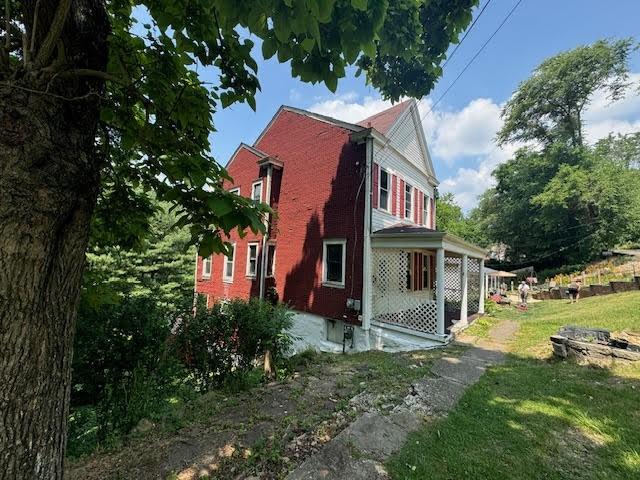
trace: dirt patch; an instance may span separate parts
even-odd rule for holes
[[[398,399],[406,395],[412,381],[427,374],[433,360],[440,357],[444,350],[398,354],[385,354],[378,352],[347,356],[319,355],[317,361],[305,367],[289,378],[239,394],[220,405],[206,405],[219,400],[205,396],[197,400],[198,407],[209,412],[204,418],[174,433],[158,427],[142,435],[131,436],[123,447],[116,451],[97,453],[87,458],[69,462],[67,478],[71,480],[103,480],[129,478],[144,480],[169,479],[189,480],[205,477],[213,479],[236,479],[247,478],[270,479],[281,478],[332,439],[364,411],[392,409]]]

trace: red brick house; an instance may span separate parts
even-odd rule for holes
[[[281,107],[252,146],[240,144],[226,167],[233,181],[223,185],[230,191],[269,204],[278,215],[268,219],[267,236],[230,237],[235,250],[230,258],[220,255],[198,260],[196,271],[196,293],[207,296],[208,304],[227,298],[274,294],[297,312],[293,334],[300,337],[299,347],[305,344],[326,350],[357,349],[401,349],[418,348],[448,342],[450,326],[457,320],[465,324],[470,314],[483,311],[482,274],[484,251],[457,238],[436,230],[435,216],[436,179],[415,100],[408,100],[355,124],[286,106]]]

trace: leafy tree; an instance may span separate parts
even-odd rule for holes
[[[633,46],[631,38],[617,41],[603,40],[559,54],[546,60],[536,68],[531,77],[520,85],[514,95],[506,104],[503,111],[504,124],[497,137],[499,144],[517,141],[535,141],[547,146],[555,142],[560,142],[573,147],[583,146],[582,114],[596,90],[604,90],[612,101],[621,99],[628,84],[628,58]]]
[[[356,64],[385,98],[426,94],[440,74],[447,47],[469,23],[471,9],[478,1],[276,0],[241,2],[233,0],[196,0],[185,2],[162,0],[22,0],[8,0],[0,30],[0,179],[0,349],[6,353],[0,360],[0,383],[4,386],[2,411],[5,423],[0,470],[10,478],[62,478],[66,430],[64,422],[69,402],[70,355],[89,228],[94,211],[103,215],[101,232],[133,242],[147,226],[150,193],[175,206],[180,216],[178,226],[189,226],[191,241],[200,245],[203,253],[226,250],[225,237],[232,229],[263,231],[261,220],[266,207],[227,193],[219,187],[227,172],[211,158],[208,139],[216,110],[242,101],[255,108],[255,94],[259,87],[253,39],[260,38],[263,57],[290,63],[292,75],[306,82],[324,82],[333,92],[348,65]],[[213,84],[204,84],[197,72],[208,66],[218,74]]]
[[[139,239],[139,245],[134,249],[125,249],[121,245],[109,246],[92,245],[87,255],[88,264],[84,276],[82,300],[89,308],[98,309],[102,304],[117,302],[125,297],[145,297],[154,298],[165,311],[174,312],[193,304],[193,282],[195,255],[195,247],[189,247],[190,236],[186,228],[176,229],[171,227],[175,224],[176,217],[165,205],[153,206],[156,211],[149,223],[149,232],[143,239]]]
[[[438,229],[458,236],[470,242],[483,246],[488,246],[488,241],[485,234],[483,221],[474,210],[466,217],[462,209],[456,202],[453,193],[447,193],[437,199],[436,218]]]
[[[532,264],[539,267],[579,264],[588,261],[602,250],[632,239],[637,233],[639,177],[636,169],[639,147],[638,135],[609,137],[592,146],[585,143],[582,134],[583,123],[581,114],[596,91],[607,91],[612,101],[621,98],[628,83],[628,57],[633,45],[630,40],[601,41],[563,53],[544,61],[534,72],[531,78],[521,84],[503,111],[504,125],[498,136],[498,142],[525,141],[532,142],[531,146],[519,150],[512,159],[498,167],[494,172],[496,187],[485,194],[476,214],[488,219],[486,231],[493,242],[507,244],[509,260],[516,264]]]

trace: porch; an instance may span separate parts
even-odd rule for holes
[[[422,227],[400,226],[374,232],[371,236],[371,295],[370,324],[374,326],[440,342],[448,341],[453,326],[465,326],[473,315],[484,312],[484,250],[457,237]]]

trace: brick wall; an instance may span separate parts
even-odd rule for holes
[[[287,110],[281,110],[269,129],[255,145],[260,150],[284,163],[279,189],[274,188],[271,195],[278,198],[277,210],[278,218],[274,225],[276,244],[275,276],[267,283],[275,286],[281,300],[289,304],[295,309],[333,318],[357,322],[357,313],[348,311],[345,306],[347,298],[362,299],[362,259],[364,204],[364,185],[360,190],[360,194],[356,202],[356,194],[364,176],[365,149],[350,142],[348,130]],[[241,240],[234,234],[233,239],[237,244],[234,284],[230,285],[222,283],[222,256],[214,257],[211,281],[198,281],[198,291],[218,297],[245,297],[258,294],[258,280],[245,279],[247,241],[256,240],[252,237]],[[335,239],[347,240],[345,278],[345,289],[322,286],[322,253],[323,239]],[[259,174],[255,156],[251,155],[239,153],[229,167],[229,172],[245,196],[250,194],[251,185]],[[201,260],[197,276],[200,278]]]

